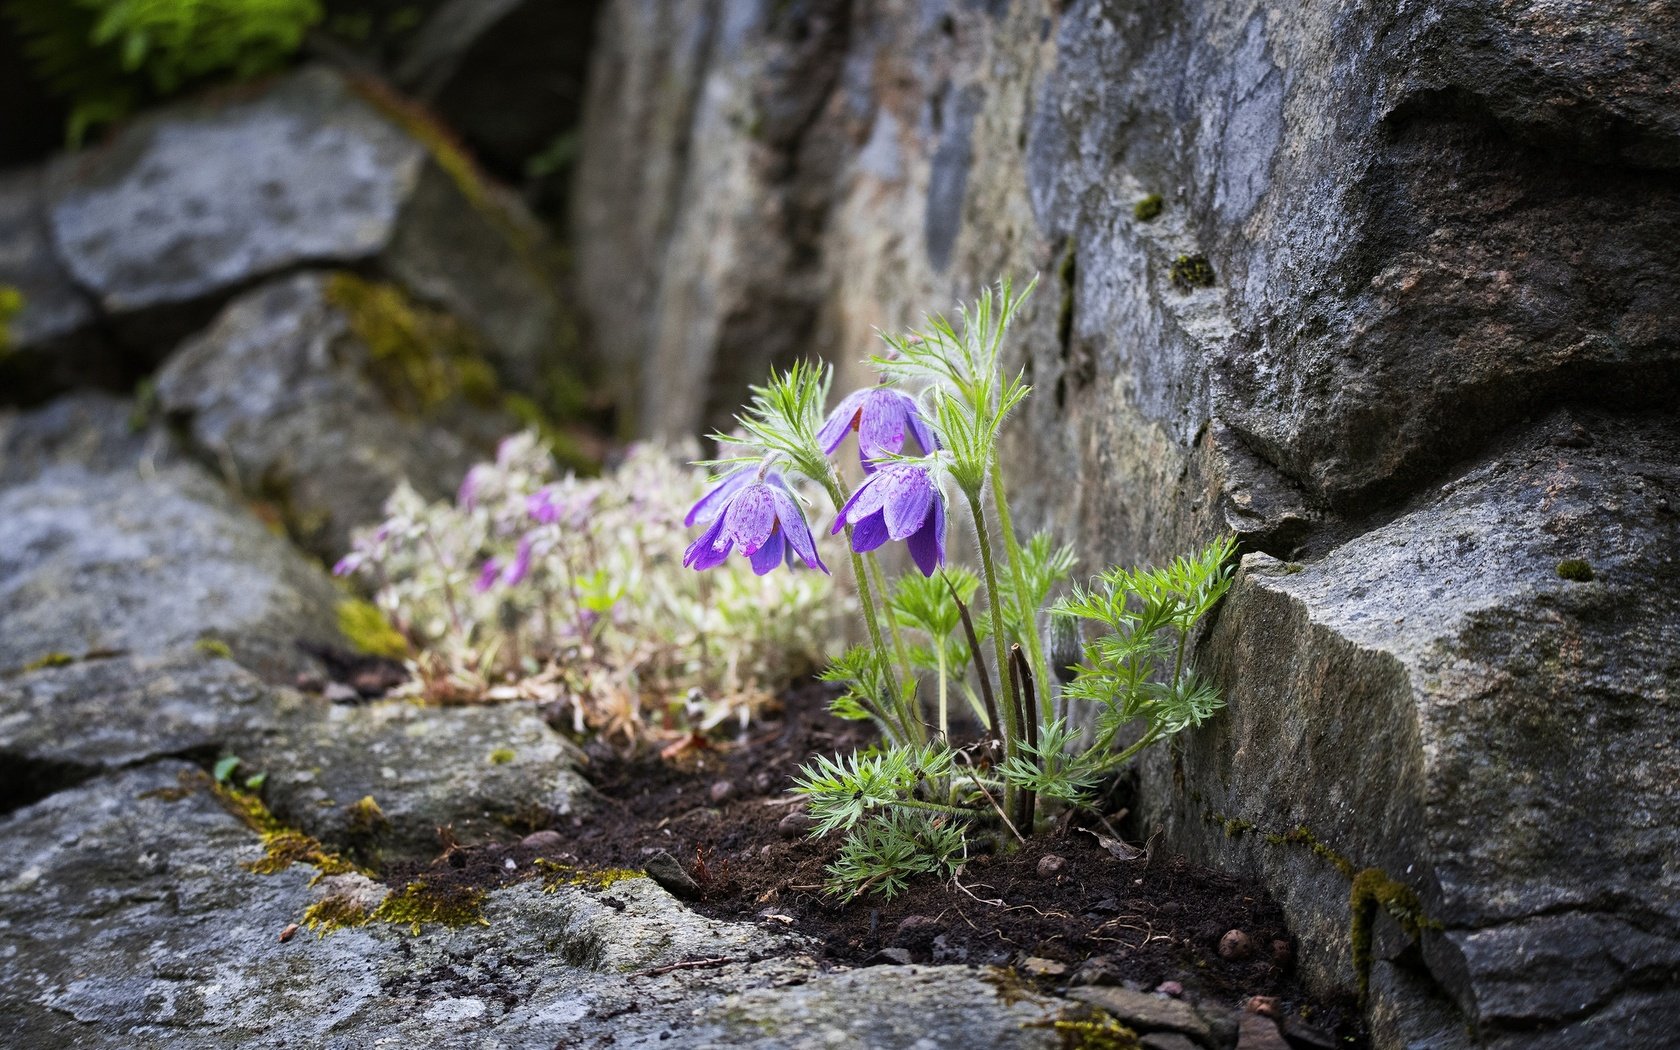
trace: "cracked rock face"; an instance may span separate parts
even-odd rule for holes
[[[119,440],[120,451],[112,451],[102,437],[126,435],[130,410],[117,401],[80,402],[102,422],[74,437],[63,408],[16,419],[6,426],[6,447],[0,449],[0,475],[16,481],[0,489],[0,666],[12,671],[38,661],[113,654],[157,655],[217,639],[248,665],[264,674],[282,674],[308,664],[296,646],[297,640],[337,643],[336,609],[340,596],[324,573],[250,515],[208,474],[170,453],[167,440],[154,432],[151,442]]]
[[[1680,749],[1680,598],[1680,516],[1668,502],[1680,489],[1680,439],[1664,424],[1577,415],[1554,419],[1404,514],[1303,567],[1251,554],[1204,651],[1231,704],[1228,714],[1172,758],[1157,756],[1150,766],[1154,805],[1145,816],[1205,857],[1250,865],[1268,873],[1322,980],[1348,982],[1353,973],[1349,879],[1315,844],[1344,857],[1350,871],[1372,868],[1416,891],[1426,923],[1421,939],[1408,935],[1400,909],[1377,906],[1373,954],[1464,1015],[1487,1046],[1659,1045],[1659,1032],[1680,1017],[1680,1001],[1667,977],[1680,962]],[[1613,433],[1615,444],[1558,445]],[[1590,567],[1590,581],[1566,567],[1578,559]]]
[[[426,130],[339,74],[317,66],[274,80],[263,90],[175,104],[126,122],[110,141],[0,182],[0,285],[18,286],[25,308],[14,322],[21,354],[7,365],[6,403],[32,401],[74,382],[129,386],[165,356],[174,343],[202,326],[228,298],[256,282],[308,266],[353,266],[399,283],[415,296],[446,309],[483,333],[497,369],[508,381],[530,391],[541,390],[561,351],[558,301],[543,262],[544,234],[516,200],[489,182],[457,184],[429,151]],[[105,332],[118,335],[117,345],[105,346]]]
[[[1577,585],[1555,575],[1570,556],[1667,578],[1673,536],[1672,406],[1680,390],[1679,109],[1680,20],[1647,4],[1477,3],[1460,0],[1285,8],[1252,0],[1162,5],[1118,0],[1041,4],[806,5],[825,29],[801,37],[780,7],[728,2],[703,12],[682,0],[612,0],[586,115],[577,204],[584,301],[613,360],[642,371],[642,427],[719,421],[768,362],[745,332],[776,331],[775,356],[826,356],[859,383],[874,329],[911,326],[1002,276],[1041,278],[1012,341],[1034,395],[1018,416],[1009,450],[1017,520],[1075,542],[1085,568],[1170,558],[1223,532],[1303,570],[1251,563],[1200,658],[1219,671],[1233,714],[1185,744],[1181,769],[1151,768],[1147,808],[1176,844],[1216,863],[1258,872],[1303,926],[1304,958],[1325,983],[1354,989],[1346,876],[1308,847],[1262,856],[1260,835],[1212,835],[1204,819],[1248,820],[1280,835],[1302,822],[1357,869],[1376,866],[1420,895],[1432,926],[1417,945],[1382,907],[1372,921],[1371,1018],[1379,1047],[1440,1041],[1603,1040],[1634,1015],[1673,1025],[1674,906],[1672,818],[1680,799],[1672,758],[1676,606],[1615,574]],[[774,123],[790,55],[808,99],[788,126]],[[797,259],[785,297],[763,295],[763,261]],[[687,390],[657,382],[678,366],[708,378]],[[1173,280],[1200,256],[1213,283]],[[1158,193],[1158,214],[1133,210]]]
[[[430,500],[452,494],[469,467],[486,456],[496,440],[518,427],[513,419],[455,393],[435,404],[403,404],[407,391],[382,388],[374,356],[333,294],[334,280],[350,280],[341,274],[306,273],[266,284],[232,301],[210,327],[181,346],[154,380],[160,409],[183,423],[192,443],[210,460],[226,465],[250,497],[275,501],[291,534],[326,562],[334,561],[349,549],[351,529],[382,521],[384,501],[403,479]],[[411,353],[444,355],[444,347],[414,346]]]

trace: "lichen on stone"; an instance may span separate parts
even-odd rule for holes
[[[1361,870],[1353,877],[1350,893],[1350,941],[1359,995],[1362,1001],[1369,991],[1370,972],[1373,960],[1372,941],[1374,924],[1379,909],[1388,913],[1409,937],[1417,938],[1425,928],[1440,928],[1440,922],[1428,918],[1417,893],[1410,887],[1393,879],[1379,868],[1372,867]]]
[[[1135,203],[1133,209],[1134,216],[1138,221],[1147,222],[1157,218],[1162,212],[1164,205],[1163,197],[1157,193],[1151,193],[1142,198]]]
[[[225,641],[212,637],[205,637],[197,640],[194,644],[194,648],[201,653],[215,658],[228,659],[233,658],[233,651]]]
[[[513,762],[518,755],[512,748],[500,747],[491,751],[488,758],[489,765],[504,765]]]
[[[24,308],[24,298],[20,290],[14,286],[0,284],[0,359],[12,351],[12,337],[10,331],[10,323]]]
[[[54,651],[45,654],[25,664],[23,670],[32,671],[66,666],[76,663],[76,658],[70,654]]]
[[[1108,1015],[1099,1013],[1092,1017],[1083,1019],[1059,1019],[1041,1023],[1037,1026],[1052,1029],[1061,1038],[1063,1050],[1139,1050],[1141,1044],[1137,1032]]]
[[[533,865],[540,874],[544,891],[551,893],[563,887],[582,887],[596,889],[605,889],[620,881],[647,877],[644,872],[623,868],[589,869],[564,864],[545,858],[537,858]]]
[[[369,917],[369,921],[408,925],[412,934],[419,935],[425,925],[435,923],[454,928],[475,924],[488,926],[490,922],[482,915],[482,905],[488,893],[480,888],[432,885],[422,879],[411,882],[387,895]]]
[[[1591,582],[1594,578],[1594,573],[1590,564],[1585,559],[1567,559],[1559,562],[1556,568],[1556,572],[1559,578],[1573,582]]]
[[[277,874],[296,864],[306,864],[317,869],[317,878],[360,871],[349,860],[327,849],[315,838],[288,826],[276,818],[257,795],[213,780],[205,775],[203,782],[222,805],[260,836],[265,854],[258,860],[241,863],[241,867],[256,874],[267,875]]]
[[[1179,290],[1187,293],[1196,288],[1212,287],[1216,279],[1214,271],[1206,256],[1198,253],[1193,255],[1181,254],[1174,259],[1169,270],[1169,278],[1172,285]]]
[[[327,280],[325,298],[342,312],[368,352],[368,376],[395,408],[416,415],[432,414],[457,394],[479,407],[494,407],[502,397],[496,375],[484,356],[478,337],[464,324],[447,312],[416,304],[400,287],[341,272]]]
[[[400,659],[408,654],[408,644],[404,636],[393,627],[383,612],[371,602],[358,599],[346,599],[338,605],[337,618],[340,632],[356,650],[368,655]]]
[[[382,809],[372,795],[367,795],[347,807],[349,828],[352,832],[364,835],[372,835],[387,827],[389,823]]]

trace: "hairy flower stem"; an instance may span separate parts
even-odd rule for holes
[[[853,527],[848,524],[844,529],[847,545],[850,551],[860,603],[889,693],[886,708],[897,716],[896,720],[902,724],[905,742],[919,742],[924,739],[920,718],[908,717],[903,708],[903,698],[890,654],[885,642],[871,588],[869,568],[863,556],[856,551],[852,543]],[[820,478],[838,512],[844,505],[848,495],[831,468],[827,476]]]
[[[1022,728],[1013,699],[1015,694],[1012,670],[1007,653],[996,571],[983,506],[978,492],[967,492],[977,536],[977,544],[981,558],[991,620],[998,679],[1001,686],[1001,712],[1004,725],[1005,756],[1010,759],[1017,755],[1022,736]],[[1014,811],[1015,789],[1006,783],[1004,809]]]
[[[906,674],[910,674],[910,665],[908,657],[896,619],[890,613],[885,617],[898,665]],[[864,557],[872,576],[875,589],[881,594],[883,603],[890,602],[889,591],[885,583],[883,574],[875,555],[872,553]]]
[[[1029,605],[1021,550],[1010,515],[999,455],[994,451],[990,471],[993,500],[998,520],[998,529],[1003,536],[1015,594],[1019,603],[1017,614],[1022,622],[1031,670],[1036,679],[1048,683],[1041,699],[1041,710],[1035,715],[1047,723],[1054,718],[1051,691],[1048,687],[1050,669],[1045,659],[1037,622],[1037,609]]]

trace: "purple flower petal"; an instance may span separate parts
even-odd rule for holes
[[[924,454],[931,454],[939,449],[940,445],[937,437],[931,426],[922,417],[918,407],[913,402],[907,417],[909,427],[921,448]]]
[[[855,524],[862,519],[880,510],[887,495],[887,490],[882,483],[888,474],[873,474],[864,481],[843,506],[831,532],[836,533],[847,523]]]
[[[742,488],[723,510],[719,517],[724,523],[723,536],[740,546],[744,554],[752,556],[766,543],[775,528],[776,515],[771,485],[756,482]]]
[[[895,540],[906,539],[920,528],[928,518],[931,505],[935,498],[934,486],[925,468],[907,464],[884,469],[881,484],[887,491],[883,507],[890,537]]]
[[[784,543],[782,530],[776,529],[749,559],[755,574],[761,576],[767,574],[783,561]]]
[[[794,499],[784,490],[774,490],[773,497],[778,517],[790,551],[797,554],[809,567],[828,572],[817,553],[813,536],[801,510]]]
[[[501,573],[501,566],[499,560],[493,557],[486,560],[481,569],[479,576],[474,585],[476,593],[484,593],[490,590],[497,582]]]
[[[851,538],[853,549],[860,554],[872,551],[886,543],[889,537],[882,512],[878,511],[854,524]]]
[[[502,583],[507,586],[515,586],[523,581],[529,573],[533,555],[533,539],[528,535],[521,539],[515,558],[502,573]]]
[[[479,484],[479,479],[484,466],[480,465],[469,469],[463,478],[457,493],[457,504],[468,511],[475,509],[477,491]]]
[[[719,518],[712,522],[702,535],[687,549],[684,559],[684,566],[701,570],[715,566],[727,557],[728,549],[727,543],[722,554],[715,557],[715,544],[723,528],[724,522]]]
[[[720,513],[730,497],[753,480],[755,467],[748,463],[727,475],[711,490],[695,503],[684,519],[684,526],[692,526],[698,523],[711,521]]]
[[[859,435],[858,440],[860,455],[866,461],[901,452],[905,441],[907,419],[906,403],[910,400],[907,396],[889,388],[878,388],[869,392],[860,414]]]
[[[826,454],[832,454],[844,440],[848,432],[859,424],[859,413],[870,391],[860,390],[846,396],[828,416],[817,434],[817,441]]]
[[[332,576],[346,576],[356,571],[361,561],[359,554],[353,553],[342,557],[332,568]]]
[[[930,577],[945,558],[945,546],[946,516],[943,499],[936,497],[926,521],[920,529],[908,538],[907,547],[912,558],[924,575]]]

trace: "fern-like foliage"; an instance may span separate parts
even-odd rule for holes
[[[872,891],[890,899],[905,888],[910,878],[926,875],[945,877],[957,872],[966,853],[966,840],[960,823],[945,815],[897,811],[871,818],[846,839],[835,862],[828,868],[827,893],[848,898]]]
[[[37,75],[48,88],[72,102],[67,137],[78,144],[93,127],[123,118],[139,105],[218,76],[250,77],[281,67],[301,45],[309,28],[322,18],[321,0],[6,0],[3,10],[18,28]]]

